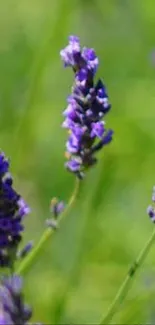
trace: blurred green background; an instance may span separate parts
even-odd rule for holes
[[[29,273],[25,277],[25,292],[27,301],[34,306],[33,320],[49,324],[96,324],[106,311],[125,275],[131,262],[137,255],[152,231],[153,226],[146,214],[146,209],[151,200],[151,193],[155,180],[155,134],[154,130],[155,118],[155,4],[153,0],[38,0],[0,0],[0,146],[11,159],[11,171],[14,176],[15,187],[20,191],[33,210],[26,220],[26,230],[24,242],[30,239],[38,240],[44,229],[44,220],[50,216],[49,208],[50,200],[54,195],[67,201],[74,185],[74,177],[64,169],[64,153],[67,134],[61,127],[63,111],[66,105],[66,98],[69,93],[73,78],[72,72],[64,69],[58,53],[67,43],[68,35],[73,34],[80,36],[82,45],[94,47],[100,60],[98,76],[104,77],[113,108],[106,118],[107,127],[114,129],[115,134],[113,142],[99,154],[99,164],[89,172],[83,183],[79,199],[57,233],[48,244]],[[119,313],[114,318],[113,323],[134,324],[155,322],[154,302],[155,298],[155,248],[154,246]]]

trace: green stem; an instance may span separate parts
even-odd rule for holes
[[[47,228],[40,239],[38,243],[27,256],[20,265],[16,272],[16,274],[20,274],[18,275],[25,274],[25,273],[29,268],[36,258],[40,252],[44,247],[48,240],[51,236],[54,233],[55,229],[48,227],[50,228]],[[60,222],[68,213],[76,199],[79,190],[79,186],[80,182],[77,178],[76,181],[75,186],[67,205],[65,209],[61,214],[59,217],[58,222]]]
[[[141,251],[139,255],[133,264],[130,268],[123,282],[114,299],[107,312],[107,313],[102,320],[101,319],[100,325],[107,324],[109,324],[113,317],[117,312],[122,302],[123,302],[127,295],[132,283],[133,278],[134,279],[137,272],[140,267],[148,254],[151,247],[155,239],[155,229],[154,229],[151,236],[149,238],[145,245]]]

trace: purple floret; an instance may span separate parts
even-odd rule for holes
[[[78,172],[80,169],[81,165],[79,161],[75,159],[73,159],[69,160],[66,164],[66,166],[70,171],[74,172]]]
[[[104,131],[104,123],[101,121],[97,122],[92,122],[91,127],[92,128],[90,136],[93,137],[95,137],[102,138]]]
[[[98,57],[97,57],[95,52],[94,49],[87,48],[83,48],[82,55],[82,56],[87,63],[88,68],[92,70],[94,73],[98,70],[97,69],[99,62]]]
[[[28,325],[28,322],[31,318],[32,314],[32,310],[29,306],[29,305],[25,304],[22,292],[22,278],[16,275],[11,275],[13,276],[2,278],[0,282],[0,325],[18,325],[16,324],[24,325]]]
[[[52,198],[51,205],[51,211],[53,214],[56,219],[63,211],[65,207],[65,205],[63,201],[59,201],[58,199],[54,198],[53,200]]]
[[[77,61],[76,57],[79,52],[80,54],[80,47],[79,38],[75,36],[70,36],[69,38],[69,42],[68,46],[60,51],[60,55],[64,63],[64,65],[65,67],[70,66],[74,67],[77,63]]]

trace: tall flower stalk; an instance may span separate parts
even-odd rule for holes
[[[113,131],[105,129],[105,121],[102,120],[105,115],[111,108],[106,89],[101,79],[100,79],[95,83],[94,79],[98,67],[99,61],[93,48],[81,48],[79,38],[76,36],[69,36],[69,44],[64,49],[60,51],[60,55],[65,67],[71,67],[74,73],[74,80],[70,95],[67,100],[68,104],[63,113],[64,119],[62,126],[68,130],[69,134],[66,144],[66,155],[67,161],[65,164],[66,168],[76,176],[76,180],[75,187],[66,207],[64,208],[63,204],[59,202],[53,203],[52,201],[53,218],[47,221],[48,228],[44,232],[39,242],[22,262],[17,270],[18,275],[25,273],[37,257],[59,225],[62,218],[64,218],[68,213],[76,199],[79,189],[80,182],[83,178],[87,169],[93,166],[97,162],[96,153],[106,145],[110,143],[112,139]]]

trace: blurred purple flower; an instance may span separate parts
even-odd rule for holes
[[[25,304],[23,295],[22,290],[22,278],[16,275],[13,275],[9,277],[5,277],[1,278],[0,283],[0,325],[15,325],[19,324],[22,325],[26,325],[31,324],[27,322],[31,319],[32,314],[32,310],[29,305]],[[39,325],[40,324],[41,325],[41,323],[35,323]],[[36,325],[34,324],[30,323],[33,325]]]
[[[16,257],[16,253],[18,245],[21,239],[21,234],[24,229],[22,223],[24,216],[30,212],[30,209],[20,195],[14,190],[12,186],[13,182],[12,178],[8,172],[9,166],[9,162],[5,157],[4,153],[0,152],[0,267],[12,267],[13,264]]]
[[[81,165],[81,163],[78,159],[74,158],[75,159],[71,159],[66,163],[66,167],[71,171],[75,173],[80,171]]]
[[[57,198],[53,198],[51,201],[51,208],[50,206],[51,211],[53,214],[56,219],[63,211],[65,207],[65,205],[63,201],[59,201]]]
[[[19,276],[14,275],[10,277],[5,277],[1,280],[0,287],[0,325],[2,324],[9,325],[14,325],[19,324],[24,325],[28,323],[26,322],[30,319],[32,315],[32,311],[30,307],[23,302],[22,289],[22,280]]]
[[[57,223],[59,215],[61,215],[61,214],[64,210],[65,209],[65,205],[63,201],[59,201],[57,198],[53,198],[51,201],[50,209],[52,213],[52,218],[47,219],[46,222],[46,226],[53,229],[53,230],[57,230],[58,226],[58,223]]]
[[[29,253],[32,249],[34,245],[33,241],[29,241],[22,249],[17,252],[17,257],[19,258],[23,258],[29,254]]]
[[[154,223],[155,221],[155,205],[154,207],[155,199],[155,185],[153,188],[152,199],[153,205],[149,205],[147,209],[147,213],[150,218]]]

